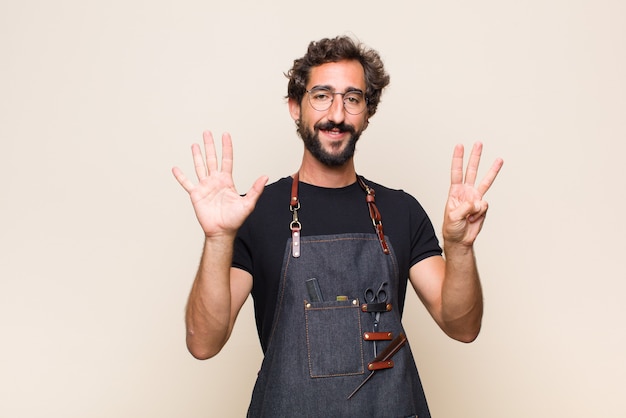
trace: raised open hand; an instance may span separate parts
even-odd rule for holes
[[[488,207],[488,203],[482,199],[493,183],[503,164],[503,160],[499,158],[494,162],[484,179],[476,187],[475,184],[482,151],[482,143],[476,143],[473,147],[464,177],[463,172],[464,146],[458,144],[454,150],[451,169],[451,185],[444,215],[443,226],[444,243],[471,246],[474,242],[483,225]]]
[[[221,167],[218,168],[218,162],[212,132],[204,131],[203,138],[206,160],[203,156],[199,144],[192,144],[192,153],[195,170],[198,180],[198,185],[188,179],[178,167],[174,167],[172,171],[176,179],[189,194],[198,220],[204,232],[207,237],[215,237],[223,235],[233,235],[253,210],[256,203],[263,190],[268,178],[264,176],[259,177],[245,196],[242,196],[236,191],[232,177],[233,157],[233,150],[231,137],[228,133],[222,134],[222,152]]]

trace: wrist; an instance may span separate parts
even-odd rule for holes
[[[446,241],[444,240],[443,250],[446,258],[453,257],[461,257],[472,256],[473,258],[474,253],[473,244],[467,245],[460,243]]]
[[[221,230],[209,231],[204,231],[205,242],[212,242],[219,243],[227,241],[231,241],[235,239],[238,231],[237,229],[231,230],[225,230],[219,229]]]
[[[204,242],[204,246],[205,250],[209,250],[212,252],[222,253],[226,251],[231,251],[236,237],[236,233],[231,234],[227,233],[221,233],[219,234],[205,235]]]

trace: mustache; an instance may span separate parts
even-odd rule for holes
[[[356,131],[353,125],[351,125],[344,122],[338,124],[331,121],[321,122],[314,125],[314,129],[317,131],[322,130],[328,131],[331,130],[336,129],[342,132],[349,132],[355,135]]]

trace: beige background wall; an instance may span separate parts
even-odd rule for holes
[[[217,358],[203,363],[192,359],[184,347],[183,309],[203,240],[187,197],[169,173],[174,164],[192,172],[189,143],[201,140],[201,130],[230,131],[235,141],[236,183],[242,192],[263,172],[275,180],[296,170],[302,150],[283,99],[287,85],[283,75],[312,39],[350,33],[382,52],[393,81],[358,150],[357,171],[393,187],[403,188],[420,198],[439,230],[448,184],[449,161],[454,144],[484,140],[486,159],[505,158],[504,170],[488,197],[492,207],[477,249],[486,298],[484,330],[475,344],[463,345],[449,340],[436,327],[413,295],[408,300],[405,322],[435,417],[623,417],[625,406],[626,359],[624,243],[626,108],[626,5],[622,0],[441,1],[395,2],[351,1],[82,1],[0,0],[0,417],[176,417],[243,416],[261,357],[248,302],[231,340]]]

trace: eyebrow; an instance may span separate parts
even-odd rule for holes
[[[329,85],[316,85],[309,89],[310,91],[323,89],[328,90],[334,92],[335,90]],[[353,92],[357,92],[364,95],[364,91],[358,88],[354,87],[348,87],[345,91],[344,93]]]

